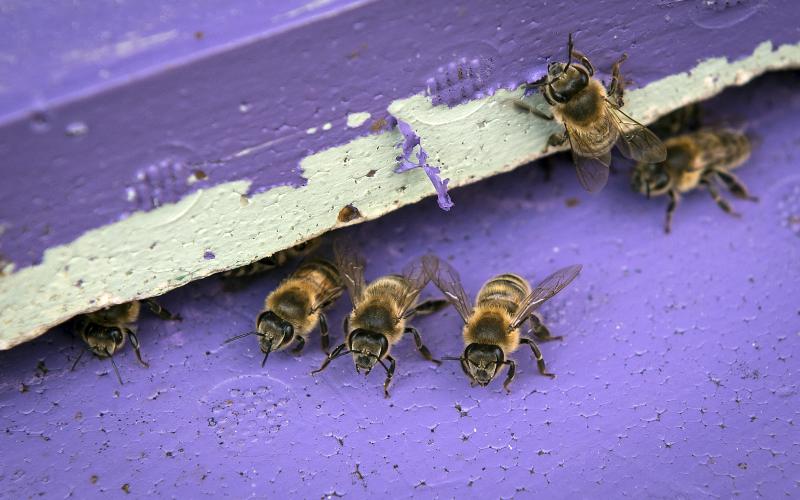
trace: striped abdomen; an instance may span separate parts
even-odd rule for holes
[[[377,279],[369,284],[365,289],[358,306],[352,313],[350,319],[350,330],[361,328],[386,335],[391,344],[402,338],[404,323],[400,316],[402,305],[399,301],[406,293],[411,285],[407,279],[398,275],[389,275]]]
[[[330,262],[320,259],[315,259],[303,264],[293,273],[279,285],[277,289],[266,298],[266,310],[271,310],[287,321],[294,321],[301,322],[314,309],[320,306],[325,299],[332,298],[331,294],[335,289],[340,288],[342,283],[338,269]]]
[[[725,129],[704,129],[691,134],[698,148],[698,155],[697,162],[704,170],[732,170],[746,161],[751,151],[750,143],[746,135],[737,131]]]
[[[489,306],[500,307],[508,311],[509,315],[513,316],[524,298],[531,290],[527,280],[515,274],[503,274],[494,277],[487,282],[481,289],[478,294],[476,301],[476,308]]]
[[[320,244],[320,239],[317,238],[301,243],[285,250],[280,251],[271,256],[266,257],[247,265],[221,273],[223,278],[240,278],[263,273],[284,265],[291,260],[299,259],[315,250]]]

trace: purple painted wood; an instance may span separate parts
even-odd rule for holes
[[[692,67],[700,60],[719,55],[734,59],[750,54],[757,43],[770,40],[777,45],[798,40],[797,28],[785,22],[787,13],[797,11],[792,0],[743,0],[736,2],[679,1],[535,2],[492,4],[477,0],[435,6],[423,0],[310,3],[320,8],[286,16],[303,5],[295,0],[277,8],[275,2],[224,4],[186,0],[169,7],[145,7],[132,3],[56,7],[45,14],[24,2],[8,3],[0,20],[0,73],[6,75],[0,83],[0,153],[3,157],[0,220],[7,228],[0,239],[0,252],[22,267],[38,261],[46,248],[71,241],[86,231],[165,202],[174,201],[194,189],[236,179],[253,179],[256,192],[280,184],[303,184],[298,162],[305,156],[379,129],[389,102],[430,89],[437,103],[494,92],[499,87],[513,87],[539,71],[550,57],[562,57],[567,32],[575,31],[578,44],[604,69],[624,51],[631,55],[624,69],[637,86]],[[345,126],[347,113],[369,111],[374,119],[356,130]],[[269,143],[259,153],[239,158],[233,155],[244,148]],[[208,178],[188,186],[183,180],[197,170]],[[449,84],[459,72],[471,75],[467,86]],[[332,123],[330,131],[309,135],[306,129]]]
[[[734,202],[743,218],[726,217],[704,192],[688,195],[677,211],[672,236],[661,232],[666,199],[649,200],[630,191],[623,171],[613,176],[602,197],[583,193],[567,160],[558,161],[550,183],[534,165],[457,191],[459,208],[446,214],[423,203],[346,231],[368,253],[368,278],[399,270],[412,257],[432,250],[460,269],[471,295],[494,273],[513,271],[534,280],[565,264],[584,263],[583,275],[542,310],[548,325],[566,340],[543,345],[544,356],[557,379],[542,378],[524,350],[514,354],[520,368],[510,396],[496,382],[486,389],[471,388],[456,364],[435,367],[421,359],[408,338],[396,349],[398,369],[391,400],[383,400],[379,370],[364,379],[345,357],[314,378],[308,374],[323,361],[316,333],[302,357],[276,352],[262,370],[255,339],[220,346],[226,337],[249,329],[265,295],[284,274],[278,271],[237,291],[226,291],[216,277],[193,283],[163,297],[165,304],[185,317],[180,325],[144,317],[139,336],[151,369],[139,368],[129,347],[116,359],[127,384],[119,387],[108,364],[85,356],[74,372],[68,370],[82,346],[60,330],[0,354],[1,490],[9,499],[39,495],[86,498],[106,493],[195,497],[200,495],[325,497],[340,496],[502,497],[540,495],[547,497],[777,497],[798,495],[800,454],[797,424],[800,251],[799,96],[800,73],[781,73],[761,78],[749,87],[729,91],[709,105],[708,122],[744,125],[758,140],[751,160],[737,172],[761,202]],[[458,317],[452,311],[415,321],[434,355],[456,355],[461,349]],[[330,313],[330,324],[339,325],[347,310],[344,299]]]

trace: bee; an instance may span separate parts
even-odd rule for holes
[[[276,253],[247,265],[221,273],[222,279],[231,279],[248,277],[263,273],[285,265],[292,260],[298,260],[308,255],[320,247],[322,241],[321,238],[314,238],[289,248]]]
[[[651,124],[648,128],[662,140],[670,137],[685,133],[698,131],[701,127],[703,116],[703,110],[699,104],[694,103],[677,109],[663,116]]]
[[[623,155],[634,160],[652,163],[663,161],[667,155],[662,141],[641,124],[622,111],[624,87],[619,68],[628,56],[624,54],[612,65],[612,80],[607,88],[598,80],[593,78],[594,69],[587,56],[574,49],[572,34],[569,34],[566,63],[553,61],[548,65],[547,74],[540,80],[525,84],[526,89],[540,89],[547,103],[551,106],[552,116],[540,111],[532,105],[522,100],[515,100],[516,105],[545,120],[556,120],[565,126],[563,133],[551,135],[547,146],[558,146],[568,141],[570,146],[579,181],[587,191],[596,192],[604,187],[608,179],[612,148],[615,144]],[[581,62],[574,62],[574,57]]]
[[[419,332],[415,327],[406,324],[414,316],[434,313],[449,304],[444,298],[417,303],[418,295],[431,279],[424,259],[415,260],[400,274],[383,276],[367,284],[364,277],[365,260],[347,244],[336,244],[335,251],[337,264],[340,269],[353,304],[353,309],[344,322],[345,342],[336,347],[313,374],[320,372],[333,360],[348,353],[352,355],[356,370],[367,375],[378,363],[385,369],[384,396],[389,397],[388,389],[395,371],[396,363],[390,349],[402,340],[405,334],[413,335],[416,347],[423,358],[438,365],[440,361],[434,358],[423,342]]]
[[[89,352],[102,359],[108,358],[111,362],[120,384],[123,382],[113,357],[115,353],[121,349],[129,338],[139,362],[145,367],[149,367],[148,363],[144,361],[141,354],[140,345],[136,332],[136,323],[140,315],[142,302],[146,304],[155,315],[164,320],[180,321],[182,317],[171,313],[153,299],[143,299],[113,306],[91,313],[78,316],[74,324],[76,333],[87,344]],[[86,350],[82,350],[72,366],[70,370],[74,370]]]
[[[720,194],[716,183],[720,182],[737,198],[752,201],[758,201],[756,197],[751,196],[744,185],[731,171],[746,161],[751,153],[751,145],[746,135],[737,131],[725,129],[702,129],[695,132],[681,135],[666,140],[667,160],[659,163],[640,162],[633,169],[631,179],[632,188],[648,197],[665,195],[669,197],[665,226],[665,233],[671,232],[672,217],[682,194],[703,186],[722,210],[736,217],[740,216]]]
[[[572,282],[583,268],[579,265],[573,265],[559,270],[546,278],[533,289],[525,279],[515,274],[501,274],[490,279],[480,290],[473,307],[467,297],[457,271],[444,262],[439,262],[433,281],[452,303],[464,322],[463,333],[465,348],[460,357],[446,357],[442,359],[459,361],[462,369],[474,385],[486,386],[498,375],[504,365],[508,365],[508,371],[503,387],[510,392],[509,386],[515,377],[516,363],[510,356],[522,344],[528,345],[536,359],[540,374],[552,378],[556,376],[548,371],[540,349],[532,338],[522,336],[521,329],[526,321],[530,323],[533,334],[540,341],[560,340],[562,336],[552,336],[536,309]]]
[[[299,353],[303,348],[311,332],[319,325],[323,350],[327,353],[329,346],[329,329],[324,311],[340,297],[344,290],[340,273],[336,266],[327,260],[315,259],[301,264],[296,270],[279,284],[277,288],[266,297],[264,308],[257,317],[255,330],[227,339],[225,344],[251,335],[259,336],[259,346],[264,355],[262,366],[264,366],[271,352],[287,349],[296,340],[296,346],[292,352]]]

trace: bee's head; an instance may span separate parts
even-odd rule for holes
[[[107,326],[91,323],[86,326],[84,338],[91,352],[95,355],[101,358],[111,357],[119,349],[124,345],[125,340],[125,336],[123,332],[119,327],[113,326]]]
[[[631,177],[631,185],[632,189],[649,197],[663,195],[669,190],[671,182],[669,173],[663,163],[638,163],[633,169]]]
[[[261,351],[268,355],[271,351],[282,349],[288,346],[294,338],[294,328],[292,324],[281,318],[271,311],[265,311],[257,318],[257,329]]]
[[[591,78],[588,69],[582,65],[573,62],[569,63],[553,62],[548,65],[547,86],[546,91],[554,102],[561,103],[566,103],[578,93],[587,87]]]
[[[364,370],[366,374],[385,356],[389,349],[388,340],[385,335],[367,330],[363,329],[355,329],[350,336],[350,350],[352,354],[356,369],[358,371]]]
[[[467,346],[461,360],[462,368],[471,380],[482,386],[486,386],[495,377],[505,360],[503,350],[499,347],[494,345],[480,344],[474,343]]]

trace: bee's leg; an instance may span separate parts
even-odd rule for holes
[[[572,49],[571,53],[572,57],[579,59],[582,65],[586,67],[589,72],[589,75],[592,76],[594,75],[594,68],[587,56],[577,50]]]
[[[390,384],[396,367],[396,363],[394,358],[390,355],[386,355],[385,359],[389,361],[390,365],[386,370],[387,375],[384,384],[384,389],[385,399],[390,397],[388,390]]]
[[[405,317],[410,318],[415,316],[432,314],[439,311],[449,305],[449,302],[445,299],[429,299],[419,304],[412,310],[410,314]]]
[[[514,361],[509,359],[503,363],[509,366],[508,373],[503,385],[504,389],[509,393],[511,392],[509,386],[515,377],[516,365]]]
[[[555,374],[547,372],[545,362],[543,358],[542,354],[538,346],[532,339],[521,337],[520,339],[520,343],[529,345],[532,350],[537,362],[538,369],[541,374],[548,377],[553,378],[555,377]]]
[[[423,343],[420,335],[417,329],[410,326],[405,328],[405,333],[409,333],[413,334],[416,347],[419,352],[425,359],[434,363],[438,365],[442,362],[439,360],[434,358],[429,350]]]
[[[729,172],[721,171],[716,171],[716,174],[734,196],[741,199],[757,202],[759,198],[750,195],[746,187],[737,176]]]
[[[624,84],[620,75],[620,66],[627,58],[627,54],[623,53],[621,57],[612,65],[612,79],[607,89],[607,93],[616,103],[621,108],[624,104],[623,100],[624,90]]]
[[[70,371],[74,371],[78,363],[86,351],[86,349],[81,349],[79,356],[76,359],[71,367]]]
[[[150,298],[141,300],[146,304],[147,304],[151,311],[155,314],[161,319],[165,320],[178,321],[183,320],[179,314],[173,314],[163,307],[157,302]]]
[[[319,321],[321,341],[322,349],[327,355],[329,352],[330,339],[329,334],[329,329],[326,316],[324,313],[319,313]]]
[[[120,385],[124,385],[124,383],[122,379],[117,366],[112,355],[106,351],[108,355],[109,356],[107,356],[115,372],[117,378],[120,384]]]
[[[304,338],[300,336],[297,336],[297,345],[292,351],[293,354],[298,354],[302,351],[304,347],[306,342]]]
[[[548,328],[543,324],[541,316],[537,312],[533,312],[529,318],[531,325],[532,330],[535,336],[541,341],[562,340],[564,336],[552,336]]]
[[[126,331],[129,338],[133,347],[138,360],[144,367],[149,367],[149,364],[143,360],[140,349],[140,344],[138,338],[135,333],[131,330],[127,329]]]
[[[513,101],[514,105],[520,108],[525,110],[541,119],[548,121],[553,121],[554,117],[543,112],[534,106],[520,99],[514,99]]]
[[[311,372],[312,375],[322,371],[326,368],[331,361],[345,354],[349,353],[349,351],[344,350],[347,345],[343,343],[336,347],[333,352],[326,357],[322,365],[318,369]]]
[[[667,207],[665,227],[665,233],[669,234],[671,231],[671,227],[673,215],[679,201],[679,195],[674,189],[670,189],[668,193],[670,201]]]
[[[704,179],[699,182],[706,187],[709,193],[714,200],[721,209],[727,213],[735,217],[741,217],[741,215],[732,208],[728,201],[723,198],[720,194],[716,186],[713,182],[708,179]]]

